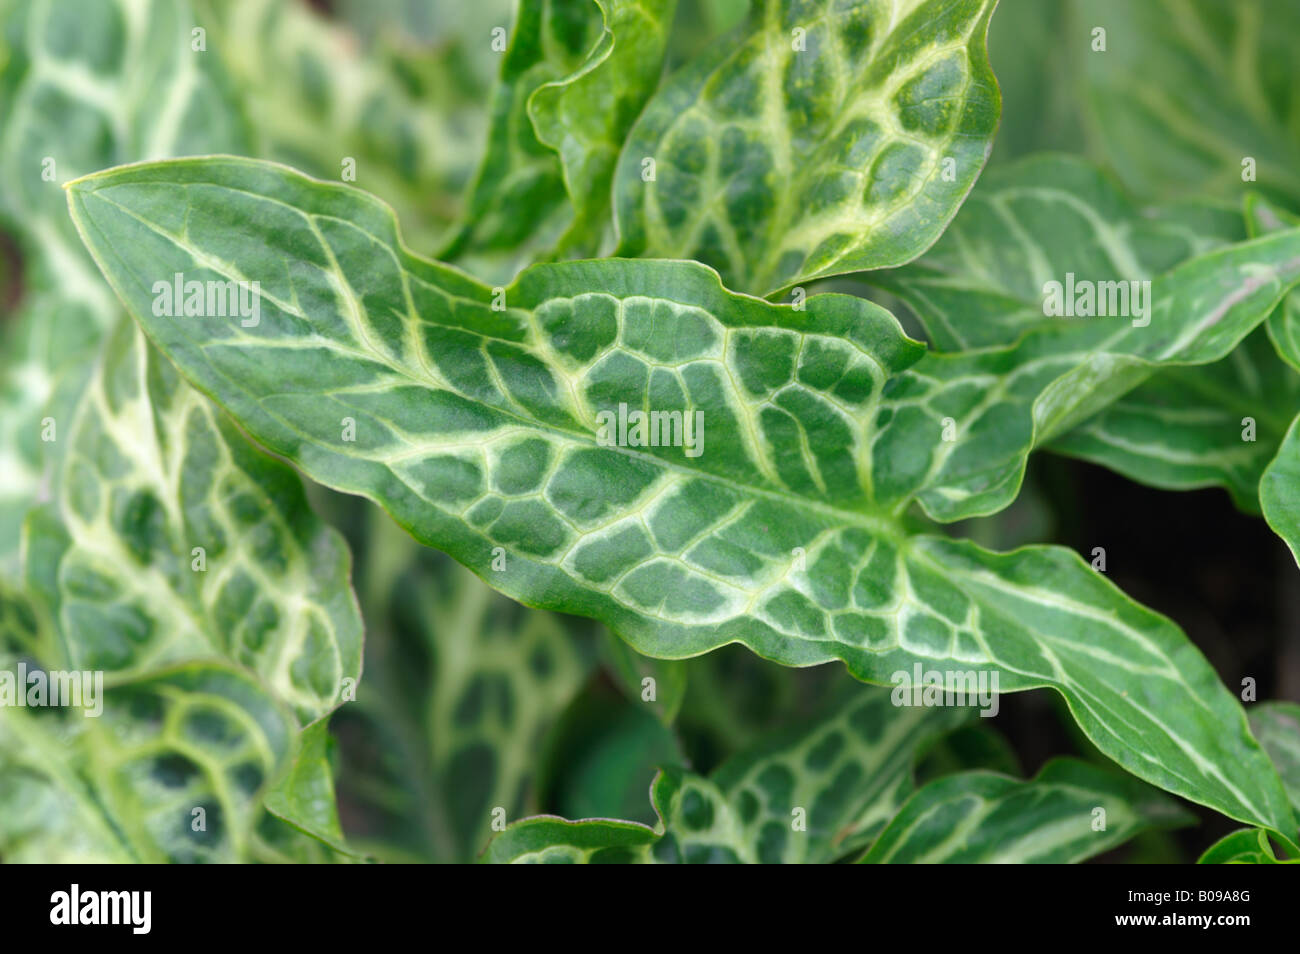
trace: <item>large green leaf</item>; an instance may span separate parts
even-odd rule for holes
[[[754,294],[767,294],[815,277],[902,264],[922,252],[939,236],[977,177],[989,152],[999,116],[999,97],[984,45],[996,0],[761,0],[737,31],[678,72],[654,96],[628,138],[614,183],[621,254],[696,259],[717,268],[728,285]]]
[[[120,316],[120,307],[85,253],[68,216],[60,184],[111,164],[174,155],[240,151],[246,140],[233,99],[213,59],[191,49],[191,18],[187,3],[172,0],[80,2],[76,0],[3,0],[0,4],[0,229],[11,231],[21,249],[23,297],[4,329],[0,359],[0,573],[16,578],[18,530],[25,511],[38,499],[48,478],[50,402],[59,402],[55,389],[76,391],[98,339]]]
[[[421,542],[443,549],[516,600],[600,619],[645,654],[680,659],[736,641],[787,665],[843,660],[857,677],[883,683],[911,667],[999,673],[1002,691],[1054,687],[1100,749],[1140,776],[1240,819],[1289,831],[1294,823],[1275,773],[1247,730],[1241,706],[1173,623],[1132,603],[1070,551],[1043,546],[998,555],[967,542],[917,532],[904,510],[913,498],[946,519],[997,509],[1015,494],[1031,444],[1168,362],[1205,362],[1223,356],[1272,309],[1300,272],[1300,232],[1288,232],[1208,253],[1157,279],[1151,323],[1071,322],[1029,333],[1012,348],[924,358],[882,308],[842,295],[813,296],[801,311],[725,292],[713,271],[694,263],[614,260],[534,267],[500,295],[449,268],[414,257],[399,243],[391,211],[362,194],[249,160],[219,159],[138,165],[88,177],[69,189],[73,215],[106,275],[158,346],[258,439],[328,486],[375,499]],[[154,314],[154,282],[180,272],[198,279],[260,281],[260,320],[173,318]],[[708,427],[681,446],[611,446],[595,415],[620,406],[701,414]],[[944,415],[954,417],[956,442],[942,440]]]
[[[1057,759],[1048,763],[1033,779],[1022,781],[992,772],[971,772],[940,779],[923,787],[900,810],[862,858],[862,863],[1075,863],[1110,850],[1145,829],[1176,827],[1194,822],[1195,817],[1162,794],[1128,776],[1073,759]]]
[[[663,769],[651,785],[651,801],[659,820],[653,828],[631,822],[600,819],[572,822],[544,815],[514,823],[490,844],[484,858],[491,862],[575,861],[827,863],[870,841],[911,792],[913,763],[929,742],[970,718],[970,710],[962,707],[896,708],[889,692],[850,686],[813,723],[787,731],[724,763],[708,779],[677,769]]]
[[[553,252],[594,251],[600,243],[615,158],[627,131],[657,83],[676,0],[523,0],[503,59],[500,80],[492,101],[492,116],[487,145],[461,229],[443,249],[442,257],[465,264],[495,281],[508,282],[520,268]]]
[[[1290,0],[1141,0],[1088,0],[1077,5],[1086,45],[1099,27],[1105,31],[1106,51],[1089,51],[1084,55],[1093,137],[1124,181],[1136,192],[1150,197],[1239,194],[1243,189],[1243,159],[1254,158],[1257,186],[1300,199],[1300,90],[1288,65],[1300,23],[1300,8]]]
[[[27,572],[54,615],[64,663],[75,669],[105,670],[117,678],[146,673],[173,662],[219,658],[256,670],[271,689],[307,723],[334,709],[360,674],[362,623],[349,583],[350,559],[344,540],[312,515],[295,473],[250,445],[229,420],[183,381],[172,366],[159,359],[135,327],[124,321],[113,335],[65,432],[65,449],[54,502],[27,521]]]
[[[1166,489],[1186,489],[1216,484],[1226,487],[1242,511],[1260,513],[1259,490],[1264,471],[1277,453],[1293,417],[1300,411],[1300,346],[1300,292],[1292,291],[1268,316],[1266,323],[1225,359],[1202,368],[1172,368],[1163,371],[1051,445],[1053,450],[1099,463],[1142,482]],[[1253,237],[1297,228],[1300,219],[1252,192],[1246,200],[1246,230]]]

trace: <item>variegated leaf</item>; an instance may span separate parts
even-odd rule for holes
[[[725,762],[710,777],[734,807],[742,841],[753,848],[758,860],[770,863],[827,863],[871,842],[912,792],[914,763],[930,742],[970,720],[971,709],[959,707],[895,707],[890,692],[851,687],[825,718],[772,736],[758,746]]]
[[[1130,777],[1077,760],[1061,758],[1049,762],[1033,779],[1022,781],[992,772],[971,772],[940,779],[921,788],[901,809],[862,858],[862,863],[1076,863],[1114,848],[1148,828],[1169,828],[1193,823],[1196,818],[1169,798]]]
[[[651,100],[624,147],[614,186],[621,255],[696,259],[718,269],[729,286],[754,294],[768,294],[812,278],[904,263],[919,254],[939,236],[976,179],[989,151],[1000,113],[997,86],[986,57],[985,38],[996,0],[759,0],[746,23],[671,78]]]
[[[566,190],[573,209],[573,219],[557,249],[565,258],[596,254],[612,243],[610,193],[615,166],[629,129],[658,83],[677,0],[597,0],[604,30],[582,65],[571,76],[539,86],[528,99],[527,112],[540,142],[556,151],[562,163]]]
[[[1225,487],[1242,511],[1258,515],[1260,479],[1277,452],[1296,412],[1300,412],[1300,376],[1278,358],[1264,330],[1259,328],[1225,358],[1206,366],[1165,369],[1097,414],[1047,445],[1053,451],[1097,463],[1145,484],[1169,490],[1184,490],[1216,485]]]
[[[55,501],[27,521],[27,570],[35,590],[53,611],[64,663],[72,668],[108,671],[117,679],[146,675],[164,664],[222,658],[256,671],[281,701],[307,723],[334,709],[360,673],[362,622],[349,584],[350,560],[344,540],[313,517],[294,472],[252,447],[228,419],[184,382],[127,321],[113,333],[64,435],[65,446]]]
[[[1155,280],[1150,324],[1079,322],[1032,331],[1009,349],[924,357],[887,312],[860,299],[815,295],[802,311],[732,294],[699,264],[615,260],[534,267],[500,293],[402,248],[390,211],[362,194],[249,160],[215,159],[142,165],[88,177],[69,189],[73,213],[106,275],[154,340],[200,387],[217,397],[254,436],[328,486],[376,499],[421,542],[440,547],[522,602],[599,618],[645,654],[681,659],[737,640],[766,657],[798,666],[842,658],[857,677],[880,683],[915,664],[935,669],[996,670],[1003,691],[1053,686],[1095,744],[1136,774],[1244,820],[1290,831],[1293,821],[1276,775],[1247,731],[1242,708],[1173,623],[1131,602],[1071,552],[1045,546],[998,555],[966,542],[919,533],[904,511],[912,499],[945,520],[990,511],[1012,499],[1033,443],[1092,411],[1165,363],[1209,362],[1223,356],[1272,309],[1300,274],[1300,232],[1288,232],[1210,252]],[[194,280],[259,281],[259,320],[157,316],[154,281],[181,272]],[[678,412],[679,430],[656,445],[615,435],[619,408]],[[505,571],[491,570],[497,553],[508,554]]]
[[[84,707],[21,707],[8,700],[0,710],[0,858],[7,862],[180,862],[248,860],[262,794],[288,764],[295,728],[292,716],[248,675],[221,663],[189,663],[134,678],[106,680],[96,699],[82,695]],[[38,613],[20,593],[0,592],[0,650],[5,676],[18,677],[18,663],[35,669],[38,661],[26,653],[4,656],[3,646],[44,644]],[[14,640],[15,628],[28,635]]]
[[[901,298],[915,312],[933,346],[944,353],[1011,344],[1030,329],[1067,321],[1046,311],[1049,282],[1065,286],[1071,274],[1081,293],[1085,283],[1149,281],[1186,261],[1247,237],[1237,208],[1207,203],[1179,203],[1143,213],[1098,166],[1078,157],[1040,153],[988,171],[938,242],[918,261],[902,268],[872,272],[864,280]],[[1115,288],[1116,303],[1133,311],[1129,289]],[[1110,288],[1099,289],[1109,306]]]
[[[890,692],[851,686],[814,722],[780,734],[722,764],[708,779],[676,769],[664,769],[651,785],[651,799],[659,820],[653,828],[625,821],[596,820],[571,822],[543,815],[517,822],[493,840],[484,857],[490,861],[675,862],[827,863],[870,841],[911,792],[913,763],[926,745],[969,718],[971,710],[959,707],[895,708]]]
[[[1159,310],[1175,276],[1191,274],[1195,261],[1246,237],[1237,210],[1208,203],[1178,203],[1142,212],[1096,167],[1076,157],[1034,156],[991,171],[980,182],[950,228],[930,252],[911,266],[867,275],[867,280],[901,298],[916,314],[938,349],[950,351],[1006,345],[1027,333],[1078,320],[1046,315],[1048,291],[1054,282],[1066,296],[1071,286],[1096,291],[1096,304],[1133,310],[1132,281],[1152,281],[1145,307]],[[1242,347],[1207,367],[1169,367],[1049,444],[1051,449],[1103,465],[1142,482],[1173,490],[1222,484],[1242,509],[1258,513],[1258,481],[1300,403],[1300,380],[1269,352],[1261,330]]]

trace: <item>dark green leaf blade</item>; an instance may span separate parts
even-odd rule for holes
[[[760,0],[747,22],[669,80],[649,104],[627,140],[615,179],[615,207],[621,240],[619,254],[696,259],[717,268],[729,287],[764,295],[813,278],[904,263],[922,252],[938,237],[975,181],[990,150],[1000,111],[997,85],[987,61],[986,34],[996,0],[918,0],[901,6],[876,0],[847,2]]]

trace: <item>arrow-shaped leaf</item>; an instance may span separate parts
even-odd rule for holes
[[[1161,284],[1149,327],[1089,321],[1029,334],[1013,348],[924,359],[886,311],[856,298],[815,295],[801,311],[729,293],[699,264],[616,260],[535,267],[501,294],[403,249],[390,210],[361,194],[250,160],[220,159],[129,166],[82,180],[69,190],[73,216],[109,280],[156,343],[254,436],[325,484],[377,500],[420,541],[442,549],[524,603],[596,617],[648,655],[680,659],[735,641],[788,665],[842,659],[857,677],[882,683],[911,668],[998,673],[1003,691],[1049,686],[1060,691],[1089,738],[1132,772],[1232,816],[1288,831],[1294,823],[1274,771],[1247,730],[1240,706],[1174,624],[1134,604],[1069,551],[1044,546],[997,555],[970,543],[917,533],[902,511],[913,498],[947,518],[998,506],[1013,496],[1033,441],[1165,361],[1209,361],[1221,356],[1268,313],[1300,270],[1300,233],[1284,233],[1217,251],[1174,270]],[[167,316],[165,296],[177,273],[192,281],[259,281],[259,312],[233,317]],[[626,434],[627,410],[660,411],[658,441]],[[957,418],[960,441],[944,442],[944,414]]]

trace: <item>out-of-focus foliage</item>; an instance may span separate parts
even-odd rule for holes
[[[1127,844],[1130,860],[1293,862],[1300,718],[1293,703],[1241,703],[1177,623],[1140,605],[1051,537],[1065,515],[1027,464],[1038,450],[1098,464],[1163,490],[1225,487],[1242,512],[1263,516],[1300,560],[1300,110],[1288,53],[1300,29],[1290,0],[0,0],[0,860],[350,862],[1080,862]],[[980,705],[991,716],[1005,692],[1048,687],[1078,756],[1024,758],[1015,723],[886,687],[919,671],[999,678]],[[599,411],[676,408],[708,421],[701,454],[602,438]],[[1147,283],[1146,312],[1065,320],[1044,304],[1052,282]],[[81,670],[103,674],[102,713],[15,703],[6,676]],[[1171,793],[1250,825],[1188,855],[1168,833],[1193,819]],[[213,311],[180,293],[183,278],[230,287],[255,282],[258,314]]]

